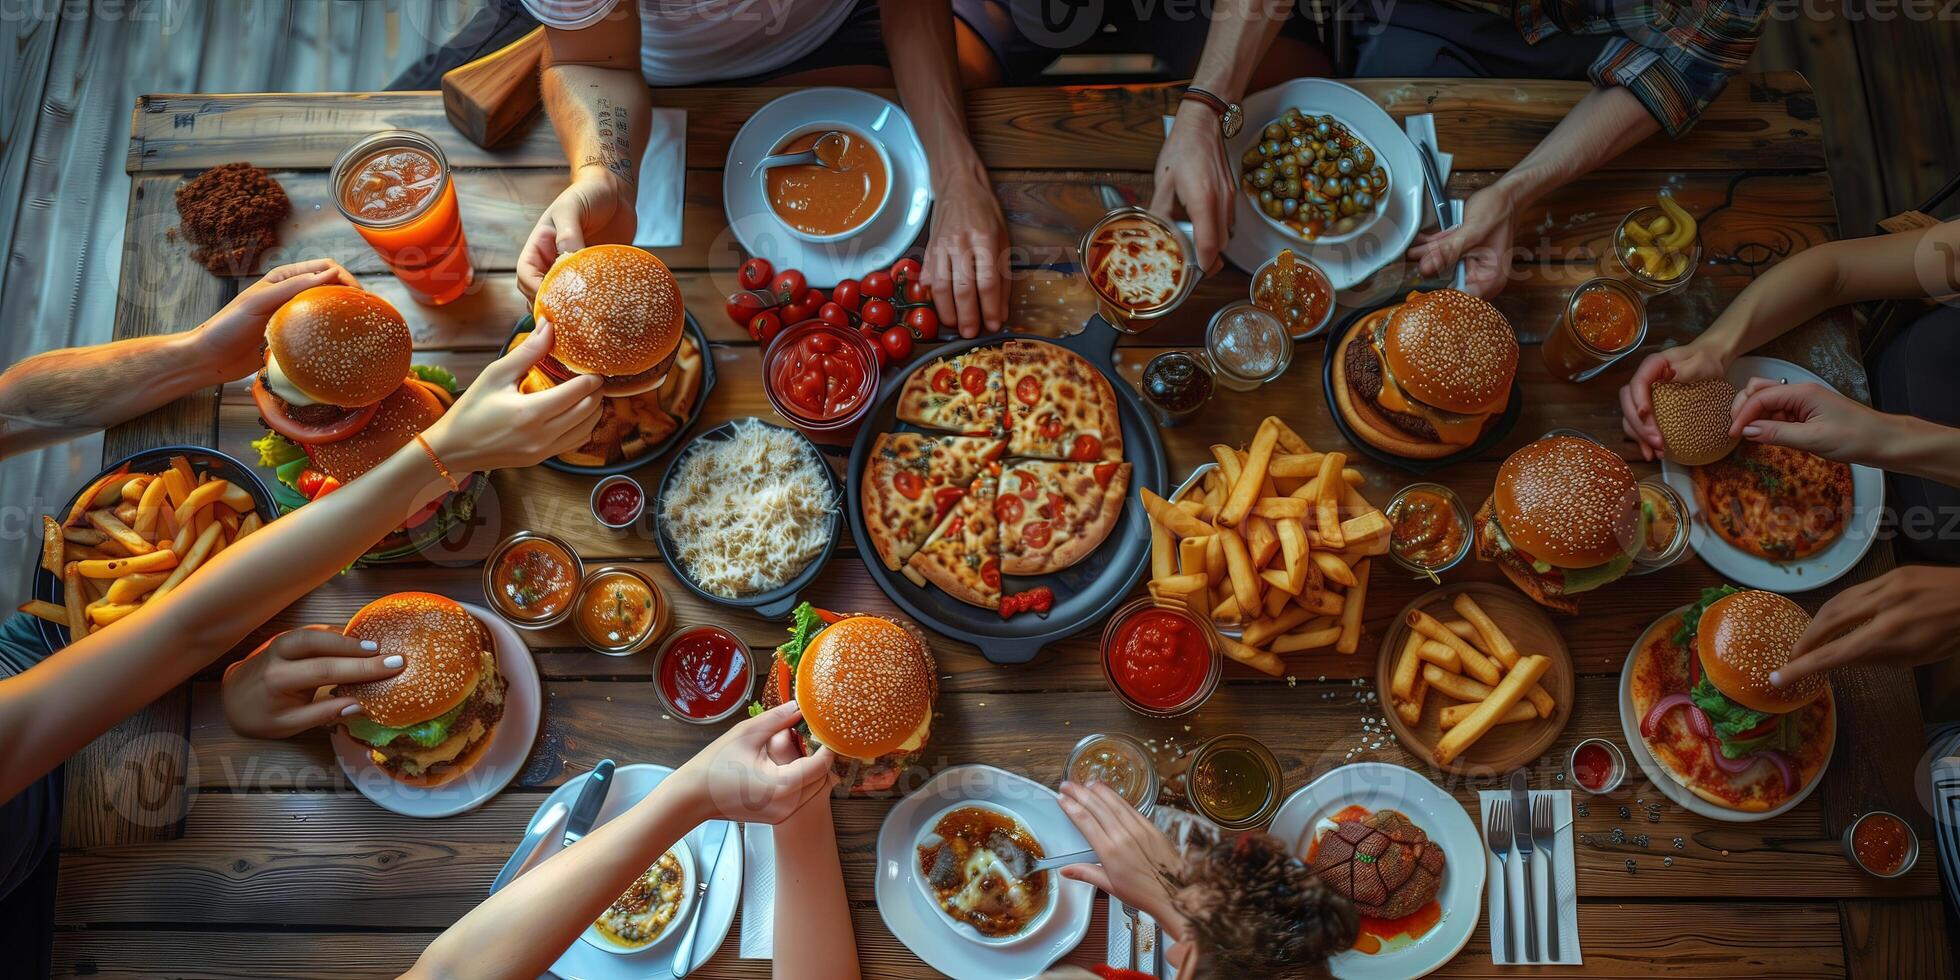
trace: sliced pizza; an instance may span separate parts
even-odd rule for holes
[[[1004,443],[997,439],[902,432],[882,434],[875,442],[865,466],[860,487],[865,527],[883,563],[890,569],[899,571],[963,495],[976,477],[1004,451]]]
[[[970,484],[969,489],[927,540],[908,561],[905,568],[959,601],[989,609],[998,609],[1001,598],[1000,538],[995,509],[998,467],[990,467]]]
[[[1072,461],[1121,460],[1123,447],[1116,397],[1108,379],[1085,359],[1056,344],[1026,340],[1008,340],[1004,352],[1010,456]]]
[[[939,359],[912,372],[900,395],[896,411],[898,419],[928,428],[977,436],[996,435],[1004,431],[1003,353],[1000,345],[987,345]]]
[[[1730,455],[1713,463],[1692,468],[1692,478],[1701,507],[1711,527],[1728,543],[1750,554],[1773,561],[1805,559],[1825,549],[1843,533],[1853,514],[1854,496],[1850,466],[1794,448],[1743,441]]]
[[[1114,461],[1070,462],[1022,460],[1005,466],[994,510],[999,521],[1002,553],[1001,570],[1008,575],[1039,575],[1066,569],[1094,551],[1106,538],[1122,514],[1131,473],[1131,463]]]

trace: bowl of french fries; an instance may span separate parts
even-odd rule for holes
[[[1221,444],[1210,447],[1215,461],[1200,467],[1168,500],[1142,489],[1152,540],[1149,592],[1158,601],[1208,615],[1221,634],[1223,650],[1230,658],[1275,677],[1286,674],[1285,655],[1331,648],[1349,656],[1358,652],[1372,561],[1389,550],[1391,523],[1358,489],[1365,480],[1341,452],[1317,452],[1278,417],[1266,417],[1244,449]]]
[[[44,640],[52,650],[115,623],[175,589],[225,548],[252,533],[278,513],[270,492],[245,464],[219,451],[193,446],[170,446],[138,452],[111,465],[74,496],[59,514],[42,516],[40,559],[34,582],[34,598],[18,608],[38,618]]]
[[[1380,648],[1376,676],[1379,696],[1391,729],[1406,750],[1446,771],[1476,776],[1499,775],[1539,757],[1548,749],[1569,720],[1574,702],[1574,671],[1568,649],[1552,620],[1519,593],[1490,583],[1463,583],[1430,590],[1405,608]]]
[[[674,447],[699,418],[703,406],[716,381],[712,355],[703,332],[691,313],[684,315],[684,328],[670,372],[659,386],[641,394],[603,399],[601,416],[587,442],[576,449],[544,460],[542,466],[583,475],[607,476],[624,473],[657,458]],[[520,390],[527,392],[545,391],[556,384],[541,368],[533,367],[520,382]],[[504,350],[508,351],[524,341],[533,329],[533,317],[527,314],[519,321]]]

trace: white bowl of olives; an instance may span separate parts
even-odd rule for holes
[[[1255,213],[1284,234],[1309,245],[1329,245],[1351,240],[1369,228],[1384,212],[1392,181],[1386,160],[1356,134],[1351,126],[1333,114],[1314,114],[1292,106],[1266,124],[1240,156],[1240,186]]]

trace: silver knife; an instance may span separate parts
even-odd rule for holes
[[[1447,203],[1446,187],[1441,175],[1439,162],[1434,150],[1426,140],[1414,141],[1422,159],[1425,182],[1429,188],[1435,215],[1440,230],[1447,230],[1452,224]]]
[[[495,893],[524,871],[545,839],[556,831],[570,809],[562,801],[554,804],[541,814],[535,826],[522,838],[514,851],[494,880],[490,890],[491,895]]]
[[[590,831],[602,807],[612,784],[615,765],[609,758],[599,762],[589,774],[575,801],[563,838],[563,845],[568,847],[574,844]]]
[[[742,846],[743,835],[738,828],[731,833],[731,823],[726,821],[714,821],[703,832],[704,850],[714,850],[715,856],[706,875],[698,876],[695,908],[687,929],[674,956],[672,974],[677,980],[687,975],[693,967],[695,941],[704,913],[706,892],[718,872],[718,868],[730,850]]]
[[[1519,855],[1524,885],[1524,916],[1523,923],[1526,939],[1527,963],[1538,963],[1540,958],[1534,901],[1534,886],[1531,862],[1533,843],[1530,831],[1531,821],[1531,801],[1525,772],[1520,768],[1512,774],[1510,782],[1514,842]]]

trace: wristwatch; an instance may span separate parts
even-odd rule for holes
[[[1195,86],[1187,86],[1181,99],[1196,101],[1212,109],[1219,115],[1221,135],[1228,140],[1239,134],[1243,124],[1243,113],[1239,104],[1228,102],[1215,94]]]

